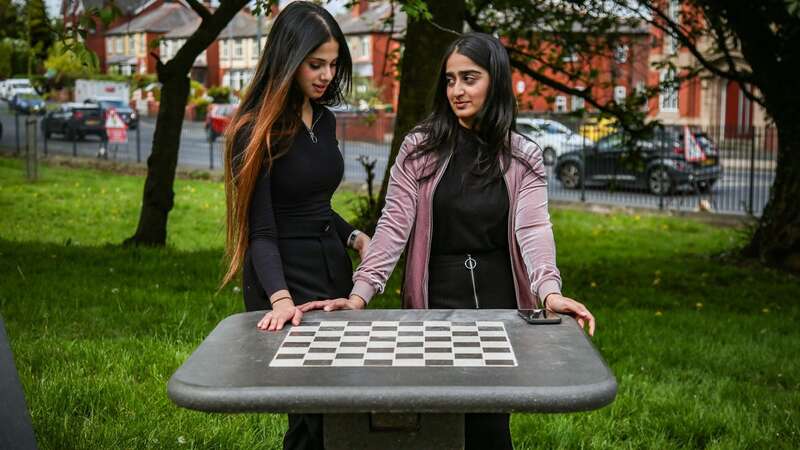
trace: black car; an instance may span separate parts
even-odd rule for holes
[[[95,104],[105,111],[113,109],[120,115],[121,119],[125,122],[129,129],[134,130],[138,127],[139,119],[138,114],[124,101],[115,99],[97,98],[85,100],[86,104]]]
[[[61,105],[56,109],[47,113],[41,122],[42,131],[45,137],[49,139],[53,133],[59,134],[70,140],[79,140],[88,135],[95,135],[103,139],[105,138],[105,127],[103,110],[97,105],[78,103],[67,103]]]
[[[643,188],[656,195],[667,194],[683,186],[689,186],[702,192],[708,191],[722,175],[717,149],[708,136],[700,132],[692,132],[694,139],[690,141],[687,149],[682,128],[669,128],[660,130],[651,137],[646,139],[626,140],[621,132],[615,132],[601,139],[593,146],[585,149],[585,164],[580,150],[564,153],[558,158],[555,169],[556,178],[567,188],[573,189],[579,187],[583,184],[612,185],[616,187]]]

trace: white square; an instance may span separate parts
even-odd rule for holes
[[[481,359],[454,359],[454,366],[459,367],[480,367],[484,366],[484,361]]]
[[[275,359],[270,364],[271,367],[298,367],[303,365],[303,359],[279,359],[281,360]]]
[[[368,335],[366,336],[342,336],[341,341],[342,342],[364,342],[369,341],[369,337]]]
[[[398,336],[397,338],[397,342],[424,342],[424,336]]]
[[[399,326],[398,328],[398,332],[423,332],[425,327],[423,326]]]
[[[380,337],[392,337],[397,335],[397,331],[371,331],[371,336]]]
[[[424,348],[422,347],[398,347],[395,349],[395,353],[413,354],[415,353],[419,354],[424,352]]]
[[[496,341],[498,342],[490,341],[483,341],[485,342],[481,342],[481,347],[486,348],[511,348],[508,342]]]
[[[449,327],[451,323],[450,321],[425,321],[424,324],[425,327],[441,326],[445,326]]]
[[[309,348],[335,348],[339,346],[339,342],[320,341],[322,342],[312,342]]]
[[[472,353],[470,354],[478,353],[482,353],[482,349],[479,347],[454,347],[454,353]]]
[[[305,359],[308,360],[331,360],[335,357],[335,353],[308,353]]]
[[[476,325],[480,327],[485,327],[489,326],[494,327],[504,327],[504,325],[502,321],[478,321],[477,320]]]
[[[480,342],[480,340],[479,336],[453,336],[452,338],[452,342]]]
[[[391,326],[395,327],[399,326],[397,321],[373,321],[372,323],[372,327],[379,326]]]
[[[334,359],[332,365],[336,367],[358,367],[363,366],[363,359]]]
[[[488,336],[495,337],[503,337],[507,336],[506,332],[504,331],[482,331],[482,330],[478,332],[479,336],[490,337]]]
[[[433,342],[425,342],[425,347],[427,347],[448,348],[452,346],[451,342],[443,342],[435,341]]]
[[[446,353],[424,353],[424,359],[427,360],[451,360],[455,359],[453,353],[448,352]]]
[[[452,334],[448,331],[425,331],[424,334],[426,336],[435,336],[444,337],[449,336]]]
[[[402,359],[394,360],[393,366],[410,367],[421,367],[425,366],[425,361],[421,357],[417,359]]]
[[[347,321],[323,321],[320,323],[320,327],[346,327],[347,325]]]
[[[344,332],[342,331],[317,331],[315,335],[317,337],[335,337],[342,336]]]
[[[284,354],[303,354],[307,352],[308,351],[308,347],[281,347],[278,352],[277,355]]]

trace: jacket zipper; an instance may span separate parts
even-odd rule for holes
[[[515,292],[517,305],[518,309],[521,309],[519,291],[513,255],[515,238],[513,230],[513,223],[512,214],[515,215],[517,198],[514,205],[509,205],[508,232],[508,237],[509,253]],[[511,191],[508,181],[506,180],[504,175],[504,182],[510,202],[512,198]],[[501,163],[501,169],[505,170],[502,166],[502,160]]]
[[[430,257],[431,249],[431,244],[433,225],[433,200],[435,193],[437,187],[446,170],[448,164],[453,154],[452,150],[448,155],[442,167],[434,180],[429,203],[429,215],[430,221],[427,236],[427,247],[425,269],[423,276],[424,302],[424,308],[429,310],[429,291],[428,286]]]

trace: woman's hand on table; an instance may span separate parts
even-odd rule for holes
[[[366,302],[359,296],[355,295],[351,295],[350,298],[341,298],[335,299],[314,301],[303,304],[298,307],[303,313],[313,310],[323,310],[327,312],[337,310],[348,310],[366,309]]]
[[[579,326],[583,329],[588,325],[588,332],[590,336],[593,336],[595,329],[595,318],[583,304],[575,300],[556,293],[552,293],[546,297],[545,302],[547,309],[553,312],[567,314],[574,316]]]
[[[276,331],[281,330],[286,323],[289,322],[296,326],[300,325],[302,319],[303,313],[300,308],[296,307],[291,299],[287,297],[285,299],[274,302],[272,311],[267,312],[261,320],[257,323],[257,328],[263,331]]]

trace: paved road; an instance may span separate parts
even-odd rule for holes
[[[723,178],[716,184],[710,193],[701,197],[709,201],[713,210],[721,212],[745,214],[750,208],[751,173],[749,164],[739,164],[739,160],[723,161],[725,169]],[[202,123],[186,121],[182,129],[181,146],[178,164],[190,168],[219,170],[222,166],[222,138],[209,146]],[[651,194],[633,191],[612,192],[604,188],[587,188],[584,194],[586,201],[618,205],[657,208],[661,205],[668,209],[693,210],[698,206],[698,196],[689,193],[667,196],[662,199]],[[360,183],[366,182],[366,173],[357,159],[361,154],[377,159],[376,169],[376,189],[384,173],[389,154],[389,144],[349,141],[340,137],[340,146],[345,158],[345,181]],[[145,162],[150,152],[155,123],[153,118],[143,118],[138,131],[129,131],[129,143],[109,147],[109,157],[124,161],[137,161],[137,134],[139,145],[138,159]],[[47,141],[47,153],[92,157],[96,156],[102,144],[98,138],[91,136],[75,144],[57,135]],[[775,177],[770,165],[756,167],[752,174],[752,210],[759,216],[766,203],[770,187]],[[7,148],[16,148],[15,117],[8,112],[4,105],[0,105],[0,119],[4,130],[0,146]],[[548,168],[550,198],[557,200],[580,201],[581,190],[565,190],[552,174],[552,168]],[[25,144],[24,116],[20,116],[20,142],[23,149]],[[39,132],[39,152],[45,151],[42,136]]]

